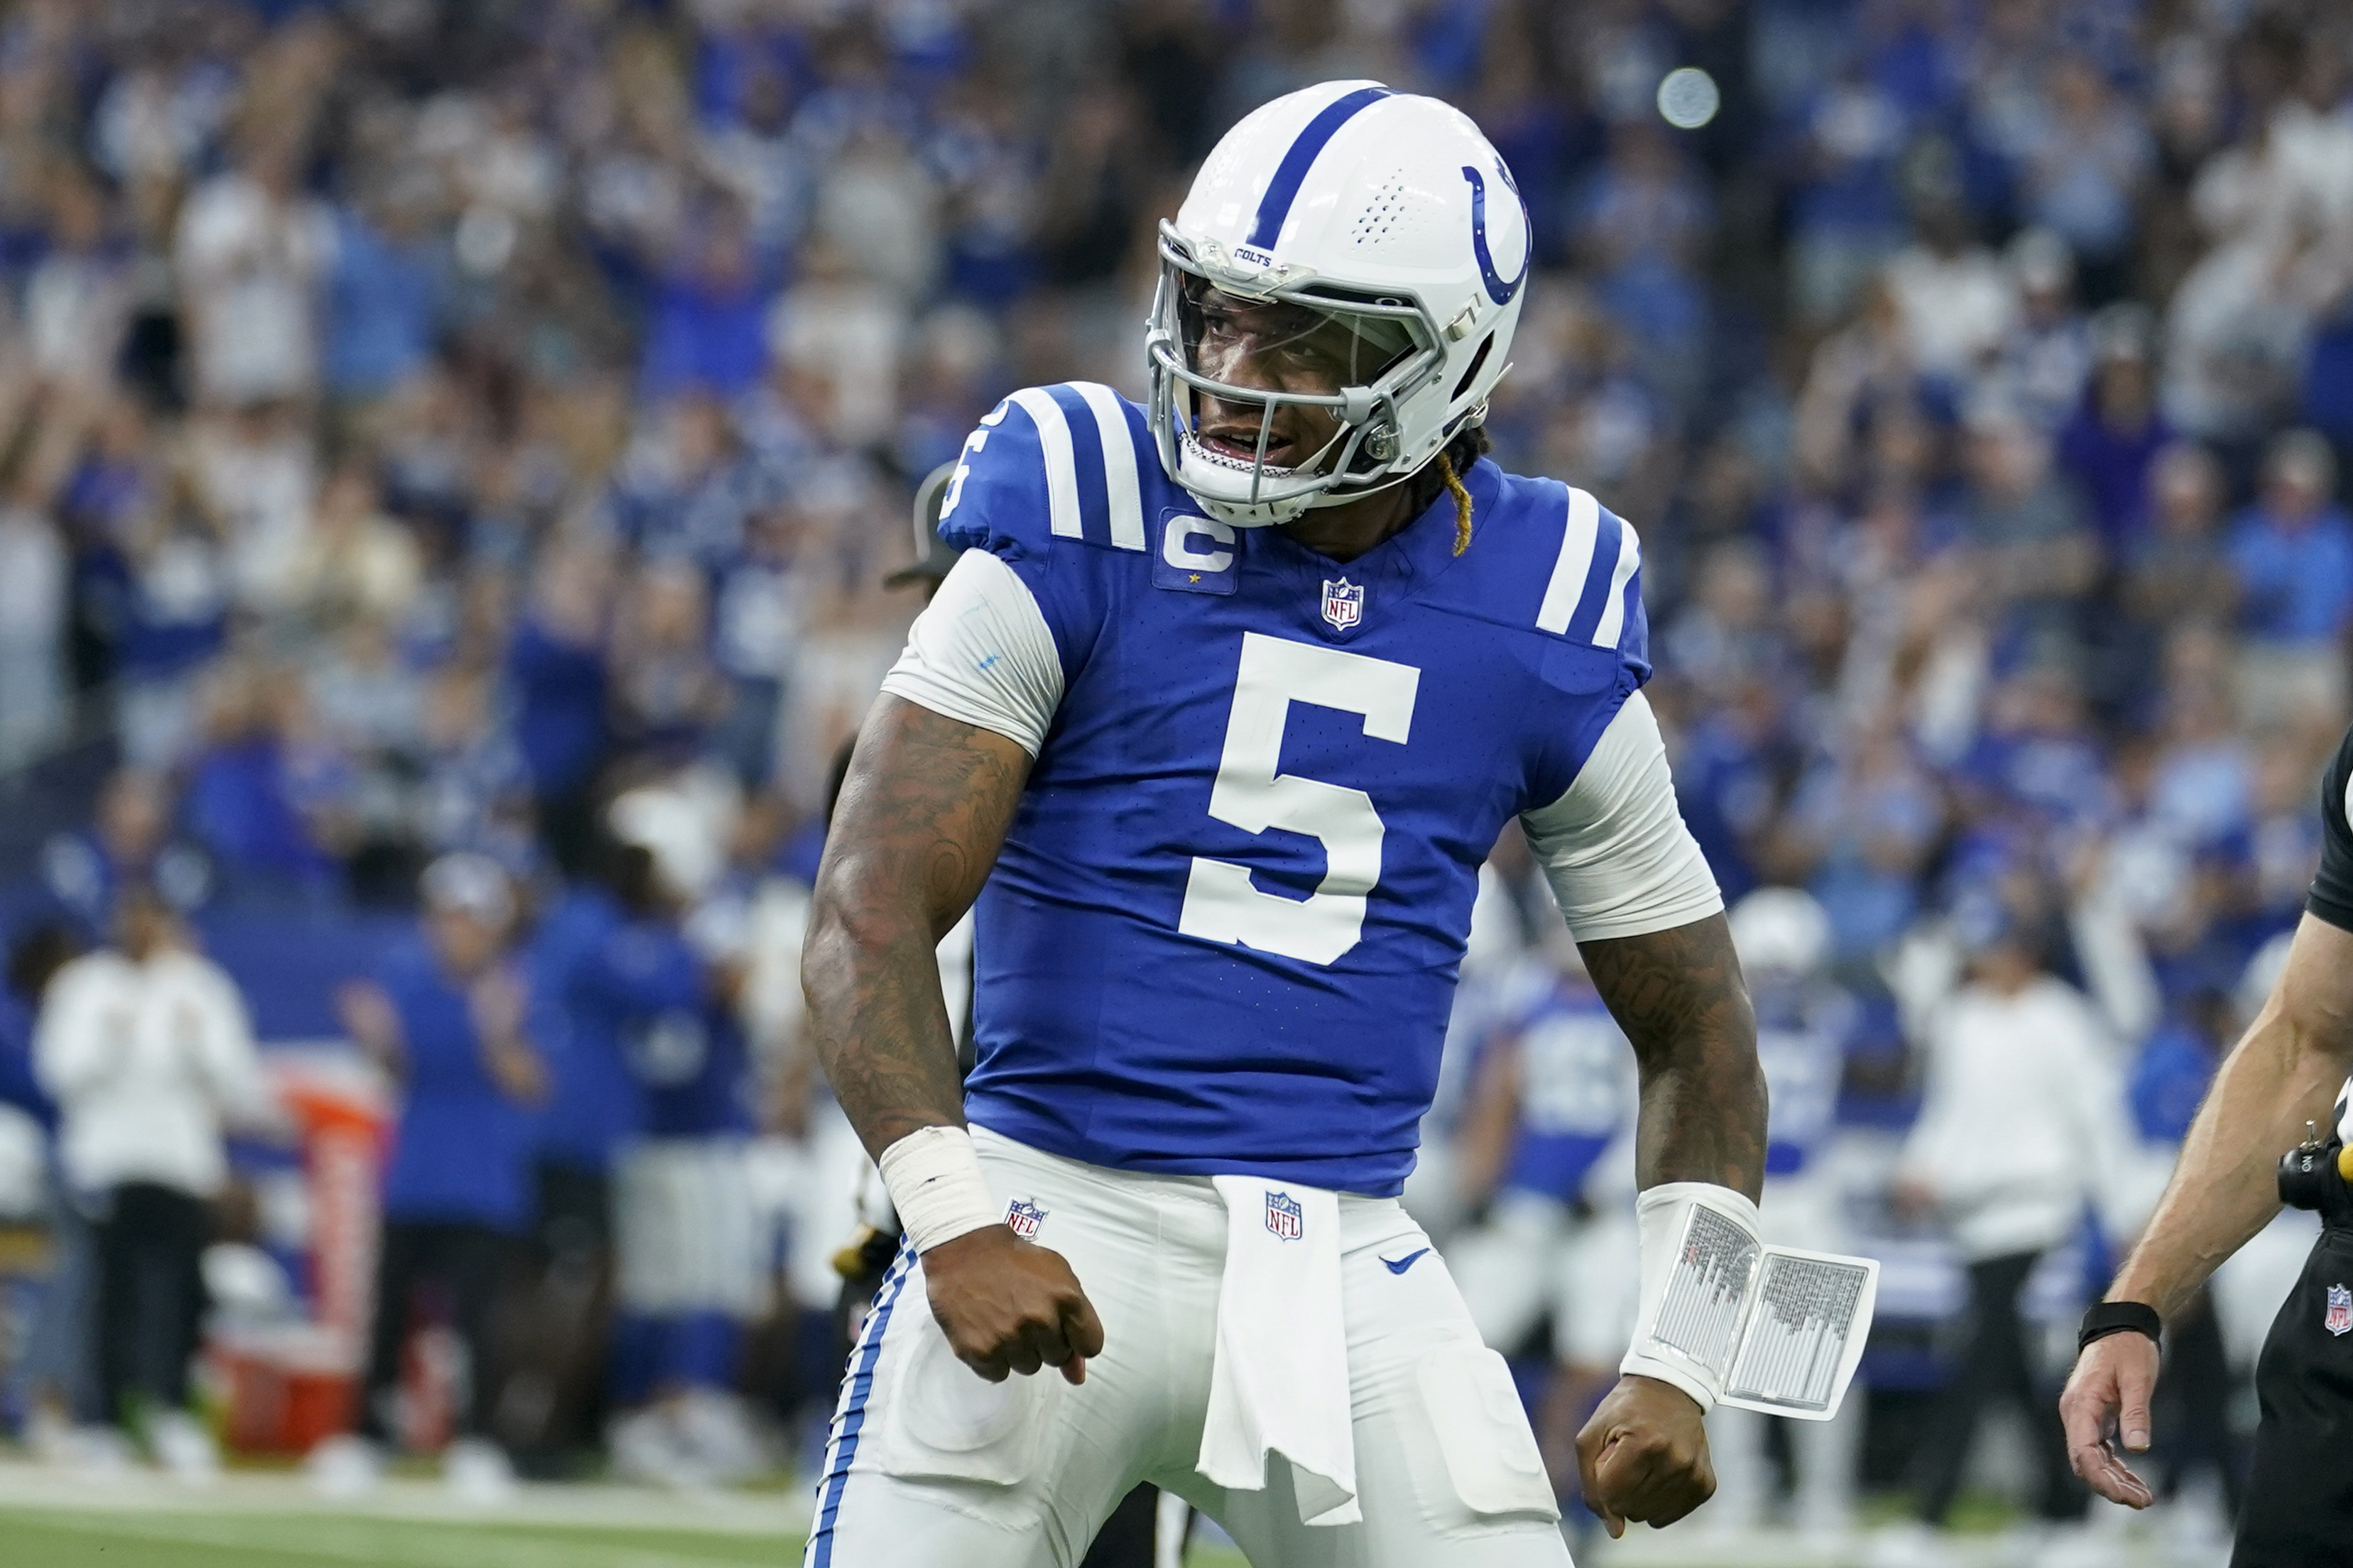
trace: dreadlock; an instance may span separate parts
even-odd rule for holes
[[[1417,516],[1433,503],[1441,490],[1451,494],[1457,507],[1457,525],[1453,553],[1458,557],[1466,552],[1472,538],[1472,500],[1461,478],[1492,446],[1483,426],[1470,426],[1459,432],[1441,450],[1435,460],[1418,472],[1411,480],[1413,500],[1410,514]]]

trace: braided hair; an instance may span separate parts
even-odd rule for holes
[[[1417,472],[1411,480],[1412,506],[1409,515],[1418,516],[1435,501],[1441,490],[1451,493],[1457,507],[1457,524],[1453,555],[1460,556],[1468,549],[1472,535],[1472,500],[1461,478],[1493,446],[1483,426],[1472,425],[1461,429],[1431,462]]]

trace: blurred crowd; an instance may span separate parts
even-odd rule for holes
[[[2353,552],[2353,30],[2327,0],[722,0],[23,1],[0,10],[0,768],[16,810],[58,828],[7,903],[17,987],[0,1090],[49,1119],[72,1095],[28,1057],[46,974],[79,944],[180,943],[227,914],[334,923],[425,913],[343,997],[342,1024],[418,1105],[464,1102],[432,1137],[517,1152],[514,1188],[482,1213],[391,1175],[386,1249],[476,1342],[495,1337],[494,1290],[461,1230],[533,1237],[545,1300],[619,1229],[621,1292],[646,1321],[750,1321],[771,1258],[710,1268],[693,1302],[668,1301],[627,1236],[725,1185],[696,1149],[807,1151],[829,1123],[795,1042],[789,942],[835,763],[919,603],[893,587],[912,489],[1009,389],[1084,377],[1140,395],[1154,228],[1219,132],[1257,102],[1314,79],[1366,76],[1461,103],[1495,141],[1532,211],[1538,271],[1490,426],[1500,463],[1587,486],[1642,531],[1659,708],[1688,817],[1731,900],[1775,894],[1790,1036],[1833,1042],[1775,1090],[1812,1123],[1778,1142],[1851,1152],[1823,1237],[1945,1247],[1954,1306],[2027,1289],[2016,1259],[2108,1255],[2134,1224],[2123,1172],[2180,1134],[2258,953],[2294,921],[2317,851],[2313,781],[2347,721]],[[1533,1257],[1591,1217],[1617,1102],[1560,1087],[1577,1049],[1534,1050],[1535,1014],[1577,1009],[1575,965],[1533,919],[1504,846],[1419,1198],[1440,1225]],[[2099,1202],[1972,1232],[1961,1173],[2016,1106],[1940,1061],[2025,1028],[2100,1106],[2010,1139],[2030,1177]],[[639,1474],[741,1473],[744,1424],[701,1411],[637,1436]],[[634,1389],[728,1384],[741,1346],[692,1326],[627,1342]],[[577,1367],[451,1418],[457,1431],[587,1429]],[[1976,1332],[1913,1360],[2038,1390],[2051,1369]],[[811,1221],[787,1247],[814,1314],[839,1237]],[[1679,66],[1708,73],[1715,112],[1662,114],[1661,81]],[[117,770],[101,793],[45,784],[56,758],[98,755]],[[1503,1340],[1573,1312],[1540,1293],[1494,1319]],[[1960,1481],[1915,1474],[1931,1523]],[[1890,1352],[1885,1387],[1938,1385]],[[1573,1406],[1585,1385],[1564,1375],[1531,1396]]]

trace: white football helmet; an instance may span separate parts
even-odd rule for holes
[[[1833,936],[1827,914],[1814,896],[1799,889],[1770,887],[1755,889],[1733,907],[1728,915],[1729,932],[1744,969],[1751,977],[1807,978],[1817,973],[1829,956]]]
[[[1150,418],[1164,468],[1216,519],[1239,527],[1289,522],[1312,507],[1343,504],[1397,484],[1429,464],[1460,431],[1482,420],[1489,394],[1504,373],[1533,255],[1527,211],[1504,163],[1470,118],[1446,103],[1359,80],[1305,88],[1264,104],[1230,129],[1206,160],[1175,222],[1161,224],[1162,276],[1146,337],[1151,371]],[[1331,393],[1282,391],[1220,381],[1200,363],[1204,300],[1215,292],[1293,323],[1273,349],[1315,336],[1343,384]],[[1332,410],[1339,429],[1317,450],[1267,461],[1278,410],[1288,404]],[[1198,426],[1200,395],[1258,410],[1256,450],[1245,459],[1230,437],[1205,446]]]

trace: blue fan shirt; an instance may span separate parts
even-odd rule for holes
[[[533,1124],[531,1112],[507,1094],[491,1076],[467,996],[422,940],[411,938],[386,958],[376,977],[400,1022],[404,1074],[401,1107],[384,1179],[384,1209],[387,1219],[409,1222],[472,1222],[510,1232],[531,1222],[533,1199],[528,1181]]]

